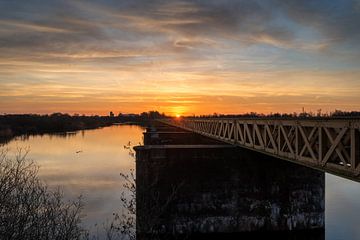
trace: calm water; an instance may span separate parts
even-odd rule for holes
[[[5,145],[14,153],[17,147],[30,147],[29,157],[35,160],[41,166],[39,175],[49,186],[61,186],[67,198],[73,198],[80,195],[84,196],[86,204],[84,211],[86,215],[84,219],[84,224],[87,228],[91,228],[97,223],[101,224],[112,217],[112,212],[120,212],[120,194],[122,190],[122,179],[119,174],[121,172],[126,173],[135,168],[135,160],[124,146],[130,141],[132,145],[138,145],[142,140],[143,128],[136,126],[119,125],[95,130],[89,130],[65,136],[53,136],[49,135],[28,137],[28,139],[16,139]],[[331,175],[326,174],[326,240],[360,239],[360,230],[359,226],[360,220],[360,184]]]
[[[112,219],[112,213],[121,211],[120,198],[121,192],[124,190],[122,186],[123,183],[119,173],[129,173],[131,169],[135,168],[135,158],[129,154],[129,149],[124,148],[130,141],[132,146],[137,145],[142,141],[142,134],[143,130],[140,126],[120,125],[101,129],[81,131],[76,134],[71,134],[60,136],[49,135],[39,136],[32,136],[27,139],[15,139],[5,146],[14,154],[18,147],[24,148],[29,147],[30,149],[29,157],[37,162],[40,166],[39,176],[50,186],[53,187],[61,186],[67,199],[73,199],[80,195],[83,195],[85,204],[84,212],[86,215],[83,221],[85,227],[94,231],[98,229],[101,235],[102,223]],[[99,227],[94,227],[97,222]]]

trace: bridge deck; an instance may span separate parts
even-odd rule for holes
[[[163,123],[182,128],[212,138],[228,143],[240,146],[303,165],[321,170],[343,177],[360,182],[360,119],[318,119],[314,120],[290,119],[283,120],[269,119],[223,119],[215,118],[211,119],[193,118],[184,118],[180,119],[174,119],[158,120]]]

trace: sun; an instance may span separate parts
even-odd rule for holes
[[[179,114],[174,115],[177,117],[175,118],[180,118],[182,116]]]

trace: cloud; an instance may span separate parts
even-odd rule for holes
[[[0,20],[0,24],[4,26],[5,28],[9,28],[9,30],[10,32],[10,29],[19,28],[23,30],[23,31],[27,31],[31,32],[33,31],[37,32],[56,33],[63,33],[70,32],[70,30],[59,28],[49,26],[33,23],[29,23],[20,21],[8,20]]]
[[[324,0],[310,1],[301,1],[291,0],[289,1],[278,1],[279,4],[290,19],[306,26],[314,28],[324,34],[324,37],[334,42],[353,41],[359,44],[360,38],[360,30],[358,26],[360,20],[359,1],[346,0],[344,1],[340,0],[328,1]]]
[[[263,44],[279,48],[290,49],[295,49],[299,51],[321,51],[328,48],[332,42],[349,39],[357,42],[359,34],[357,23],[360,19],[359,12],[352,8],[355,3],[349,2],[342,5],[338,0],[330,3],[322,1],[303,2],[295,1],[227,1],[120,1],[51,1],[40,4],[36,1],[30,1],[26,4],[16,1],[2,3],[0,23],[1,29],[7,29],[0,32],[0,48],[5,56],[7,51],[14,56],[19,55],[33,55],[35,51],[53,55],[53,59],[61,61],[61,56],[77,57],[82,55],[93,56],[109,55],[110,51],[117,52],[125,50],[143,52],[146,57],[150,48],[160,52],[166,47],[166,54],[182,55],[182,58],[195,56],[202,57],[197,51],[202,49],[246,47],[250,45]],[[317,36],[311,37],[311,32],[307,32],[306,28],[313,28],[327,36],[325,37]],[[296,28],[305,29],[303,33],[297,33]],[[48,14],[39,15],[40,11]],[[97,52],[84,54],[84,52]]]
[[[360,62],[359,35],[359,1],[291,1],[272,0],[266,1],[230,0],[186,1],[144,0],[66,1],[54,0],[45,2],[38,0],[20,1],[0,1],[0,87],[1,109],[21,109],[20,105],[35,107],[37,101],[42,103],[41,109],[53,109],[55,105],[74,108],[78,105],[84,108],[90,101],[98,112],[102,103],[108,106],[125,103],[128,109],[139,109],[154,106],[169,110],[171,106],[179,105],[189,108],[191,104],[201,106],[204,101],[192,97],[199,95],[210,101],[221,97],[223,106],[241,98],[251,98],[262,106],[267,103],[276,105],[285,96],[300,100],[298,96],[332,95],[349,105],[358,107],[351,97],[356,98],[356,91],[360,91],[358,83]],[[186,99],[180,100],[169,97],[180,95]],[[264,99],[256,98],[260,94]]]

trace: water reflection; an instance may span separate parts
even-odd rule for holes
[[[335,176],[330,174],[326,174],[326,199],[325,197],[326,204],[325,211],[326,233],[326,240],[340,240],[344,239],[355,240],[360,239],[360,230],[359,226],[360,218],[360,183]]]
[[[130,140],[133,146],[142,141],[143,127],[120,125],[101,129],[81,131],[74,133],[51,135],[43,135],[19,137],[9,142],[6,146],[10,148],[11,152],[15,152],[17,147],[30,147],[29,156],[41,165],[39,175],[49,186],[62,186],[66,197],[70,199],[82,194],[86,200],[84,226],[91,227],[96,223],[100,223],[112,217],[112,213],[119,211],[120,204],[119,200],[122,189],[122,179],[119,175],[120,172],[128,172],[130,168],[135,168],[135,161],[129,154],[129,150],[125,147]],[[360,230],[358,226],[360,219],[360,183],[355,182],[327,174],[326,179],[326,205],[325,209],[326,235],[326,240],[334,240],[347,239],[351,240],[360,239]]]
[[[120,207],[119,201],[122,188],[123,180],[118,173],[122,172],[125,173],[134,168],[135,164],[134,158],[129,155],[129,150],[122,147],[130,142],[136,144],[142,141],[142,135],[143,129],[138,126],[130,126],[120,125],[100,129],[60,134],[29,136],[19,137],[9,142],[5,147],[10,148],[10,152],[15,152],[17,148],[30,148],[29,157],[37,162],[40,166],[39,176],[43,180],[51,187],[61,186],[67,199],[72,199],[80,195],[84,195],[85,207],[84,211],[86,215],[84,222],[85,227],[89,228],[93,226],[97,223],[102,223],[107,219],[111,219],[113,212],[118,212]]]

